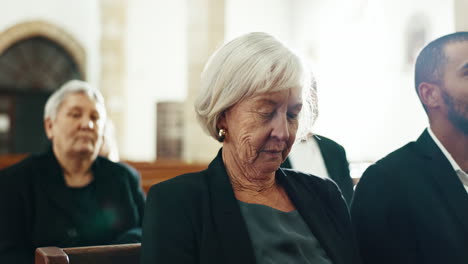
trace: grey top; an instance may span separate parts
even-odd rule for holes
[[[253,246],[255,257],[258,264],[289,263],[302,264],[330,264],[332,263],[323,249],[302,218],[298,211],[285,212],[263,205],[246,203],[239,201],[241,211],[247,227]]]

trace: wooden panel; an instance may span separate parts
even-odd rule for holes
[[[98,246],[85,247],[69,248],[63,248],[63,250],[68,256],[71,264],[128,264],[139,263],[140,255],[140,250],[141,246],[140,242],[135,244],[126,244],[118,245]]]
[[[2,169],[17,163],[30,154],[8,154],[6,155],[0,155],[0,169]]]
[[[142,187],[146,194],[151,186],[158,183],[172,178],[183,174],[200,171],[206,169],[208,165],[206,164],[191,164],[180,161],[158,161],[153,163],[137,162],[124,162],[134,167],[141,175],[142,181]]]
[[[110,245],[68,248],[48,247],[37,248],[35,254],[35,264],[112,264],[128,264],[139,263],[141,244],[139,243],[132,244]]]
[[[60,248],[56,247],[43,247],[41,248],[37,248],[35,252],[35,264],[67,264],[69,263],[67,254]]]

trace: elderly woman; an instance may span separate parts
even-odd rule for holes
[[[195,105],[199,121],[209,135],[221,142],[223,146],[206,170],[180,176],[152,187],[148,195],[143,224],[142,263],[147,264],[181,263],[185,264],[196,263],[204,264],[215,263],[324,263],[347,264],[360,263],[346,205],[337,187],[332,181],[294,171],[278,168],[287,156],[295,139],[298,127],[303,135],[313,120],[314,104],[313,81],[298,56],[274,38],[264,33],[251,33],[237,38],[220,48],[209,61],[202,77],[202,91]]]
[[[35,248],[45,246],[73,247],[78,246],[139,242],[141,237],[141,224],[144,206],[144,197],[139,184],[139,176],[133,169],[97,156],[101,146],[106,114],[103,98],[98,90],[81,81],[73,80],[65,84],[50,97],[45,106],[44,121],[46,133],[52,144],[51,150],[39,155],[31,155],[19,163],[0,171],[0,251],[0,263],[33,263],[33,255]]]

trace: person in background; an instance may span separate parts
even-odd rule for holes
[[[141,225],[144,207],[144,196],[139,183],[139,175],[127,167],[98,156],[102,141],[104,125],[106,121],[106,113],[103,98],[99,91],[83,81],[73,80],[68,82],[50,96],[45,106],[44,123],[46,133],[52,144],[51,148],[44,153],[30,156],[17,164],[0,171],[0,247],[0,263],[33,263],[34,248],[46,246],[70,247],[140,242],[141,234]]]
[[[144,217],[141,264],[240,263],[322,263],[347,264],[360,263],[347,208],[339,190],[331,180],[304,174],[294,170],[281,169],[280,165],[286,158],[299,130],[301,136],[305,135],[314,119],[313,115],[315,94],[311,93],[312,77],[297,55],[275,38],[265,33],[249,33],[232,40],[213,54],[205,68],[202,78],[202,90],[195,104],[196,113],[201,125],[209,135],[223,144],[215,158],[204,171],[182,175],[154,186],[149,191]]]
[[[436,39],[423,48],[417,59],[415,67],[415,85],[417,93],[429,119],[429,126],[415,142],[411,142],[380,160],[366,170],[357,186],[351,208],[352,215],[364,263],[435,264],[445,263],[456,264],[468,264],[468,90],[468,32],[457,32]]]
[[[281,167],[286,168],[292,168],[297,170],[333,180],[338,185],[347,204],[350,205],[354,191],[352,179],[350,175],[349,165],[347,159],[345,150],[341,145],[330,139],[323,136],[310,133],[305,139],[295,142],[289,155]]]
[[[310,133],[304,140],[299,140],[294,144],[288,157],[280,167],[291,168],[322,177],[332,179],[338,186],[347,204],[350,205],[353,194],[353,185],[345,150],[341,145],[330,139],[323,136]]]

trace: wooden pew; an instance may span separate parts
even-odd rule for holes
[[[146,194],[151,186],[158,183],[172,178],[179,175],[187,173],[200,171],[207,168],[208,164],[192,164],[181,161],[167,160],[169,161],[143,162],[137,162],[125,161],[123,162],[131,166],[137,170],[141,175],[141,184],[143,189]]]
[[[69,248],[45,247],[37,248],[35,252],[35,264],[128,264],[139,263],[141,245],[139,242],[134,244],[109,245],[101,246],[93,246]]]
[[[2,169],[10,166],[16,163],[17,163],[29,155],[30,154],[2,154],[4,155],[0,155],[0,169]]]

